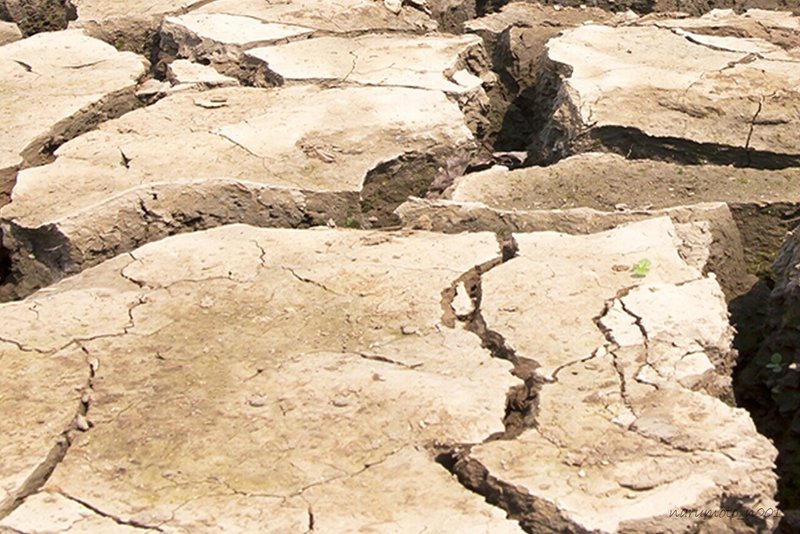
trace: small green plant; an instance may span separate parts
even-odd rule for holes
[[[783,369],[782,356],[778,353],[773,353],[770,359],[770,362],[766,364],[766,368],[771,370],[775,373],[781,373]]]
[[[347,217],[345,222],[345,226],[346,228],[355,229],[360,229],[361,227],[359,221],[352,217]]]
[[[643,278],[649,274],[652,263],[650,260],[645,258],[646,259],[642,259],[633,265],[632,272],[632,276],[639,278]]]

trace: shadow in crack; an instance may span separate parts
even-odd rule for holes
[[[4,284],[10,273],[11,269],[11,260],[9,252],[6,248],[2,246],[2,230],[0,230],[0,287]]]
[[[800,308],[771,294],[775,282],[765,277],[754,283],[751,290],[730,302],[731,321],[737,331],[734,343],[739,355],[733,378],[736,405],[748,410],[759,432],[771,439],[779,452],[776,462],[777,472],[779,476],[777,497],[783,516],[777,532],[786,534],[800,531],[800,449],[800,372],[791,369],[791,364],[800,362],[800,328],[785,328],[800,317]]]
[[[479,16],[483,16],[487,14],[499,11],[502,7],[512,0],[476,0],[476,11]]]

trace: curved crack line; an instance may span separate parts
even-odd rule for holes
[[[106,512],[82,499],[77,498],[62,491],[55,492],[56,493],[69,500],[79,504],[96,514],[102,517],[109,519],[119,525],[134,527],[138,529],[158,531],[159,532],[164,532],[163,529],[156,525],[150,525],[131,519],[125,520],[110,513]]]

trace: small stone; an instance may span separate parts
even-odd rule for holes
[[[75,420],[75,424],[77,429],[83,432],[87,431],[91,428],[91,424],[84,415],[78,414]]]
[[[263,407],[267,404],[267,400],[264,396],[260,395],[255,395],[249,398],[248,398],[247,402],[250,406],[255,407]]]
[[[404,335],[413,335],[418,333],[419,331],[417,327],[407,325],[403,325],[401,328],[401,333]]]
[[[215,109],[224,107],[228,104],[224,101],[216,101],[212,99],[195,99],[194,102],[195,105],[206,109]]]

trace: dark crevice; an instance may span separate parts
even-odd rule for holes
[[[502,7],[509,3],[512,0],[476,0],[476,12],[478,17],[484,16],[488,14],[500,11]]]
[[[538,33],[533,43],[514,40],[521,27],[513,24],[501,32],[483,31],[476,32],[482,39],[497,81],[485,87],[489,105],[483,111],[484,117],[479,138],[487,152],[503,152],[526,151],[552,109],[554,94],[552,80],[547,79],[549,74],[542,61],[544,43]],[[491,8],[478,2],[478,12],[482,14],[499,10],[507,2],[495,2]]]
[[[6,281],[11,272],[11,259],[9,251],[2,245],[2,229],[0,229],[0,286],[1,288]]]
[[[315,530],[315,524],[316,522],[314,513],[312,508],[309,506],[307,511],[308,517],[308,531],[306,532],[314,532]]]
[[[759,116],[762,111],[763,107],[763,98],[761,98],[758,103],[757,109],[754,114],[753,118],[751,120],[745,144],[745,149],[749,150],[753,132]]]
[[[787,534],[800,531],[800,373],[789,366],[800,365],[800,329],[795,326],[800,320],[800,302],[775,293],[774,276],[762,276],[749,291],[730,303],[731,321],[736,330],[734,345],[739,355],[733,375],[733,386],[736,405],[747,410],[760,433],[772,440],[779,453],[776,462],[778,481],[777,501],[783,514],[777,532]],[[776,354],[780,355],[780,363],[775,366],[772,357]]]
[[[588,534],[589,532],[563,516],[555,505],[531,495],[523,488],[518,487],[493,477],[485,466],[478,461],[470,457],[471,446],[460,446],[438,451],[435,457],[436,462],[454,475],[463,486],[477,494],[483,496],[487,503],[505,510],[509,519],[517,521],[524,531],[531,534],[546,534],[553,533]]]
[[[442,6],[436,5],[436,9],[428,14],[438,23],[439,31],[446,33],[457,34],[462,34],[464,30],[464,23],[475,18],[476,12],[470,4],[470,2],[464,2],[459,4]],[[430,11],[426,7],[423,12]],[[412,7],[417,5],[411,2]]]
[[[522,67],[518,52],[512,49],[512,27],[503,33],[493,51],[492,58],[507,102],[504,111],[494,143],[495,151],[512,151],[527,150],[534,139],[541,135],[547,125],[558,95],[560,84],[558,73],[554,65],[547,61],[544,43],[549,39],[543,38],[537,53],[537,44],[530,45],[532,57],[526,59],[527,65]]]
[[[399,217],[393,211],[410,196],[425,197],[432,190],[442,190],[448,185],[447,180],[455,177],[471,158],[473,147],[469,145],[460,147],[440,148],[427,153],[409,152],[389,161],[381,163],[367,173],[361,192],[361,213],[352,215],[354,220],[361,228],[376,228],[397,226],[400,222]]]
[[[557,5],[567,7],[579,7],[586,5],[603,9],[607,11],[616,12],[631,10],[638,14],[643,14],[652,13],[656,7],[656,0],[553,0],[536,0],[540,3],[546,5]],[[675,11],[684,11],[678,8],[679,4],[671,9]],[[708,2],[710,6],[714,0],[700,0]]]
[[[512,387],[507,394],[504,422],[505,432],[491,436],[487,439],[512,439],[534,425],[539,391],[544,381],[534,373],[539,366],[534,360],[520,356],[506,343],[502,335],[488,326],[481,312],[482,294],[482,276],[494,268],[514,258],[519,248],[511,235],[497,236],[501,249],[501,257],[477,266],[456,279],[453,284],[442,292],[443,323],[453,328],[458,320],[466,329],[478,336],[481,341],[481,346],[489,351],[492,357],[508,361],[513,364],[512,374],[520,379],[524,383]],[[461,315],[452,307],[460,286],[465,289],[473,307],[466,315]]]
[[[482,298],[482,276],[494,268],[514,258],[519,250],[512,235],[498,235],[502,256],[477,266],[456,279],[442,294],[443,323],[453,328],[458,322],[480,338],[482,347],[490,351],[492,357],[508,361],[513,364],[512,374],[522,380],[522,384],[514,386],[507,393],[505,414],[503,419],[505,430],[487,437],[484,442],[513,439],[529,428],[534,427],[539,395],[543,380],[534,373],[538,365],[534,360],[518,355],[505,341],[502,335],[488,326],[481,312]],[[518,522],[526,532],[570,532],[581,533],[586,532],[562,516],[555,506],[531,496],[528,492],[493,477],[480,462],[470,457],[471,444],[433,445],[434,460],[454,475],[463,486],[481,496],[490,504],[504,510],[509,518]],[[466,291],[471,303],[471,310],[455,309],[454,302],[461,288]]]
[[[11,221],[5,224],[3,240],[7,254],[7,272],[0,287],[0,302],[21,299],[35,290],[55,282],[60,273],[65,273],[69,265],[69,242],[56,225],[50,224],[30,229],[21,227]]]

